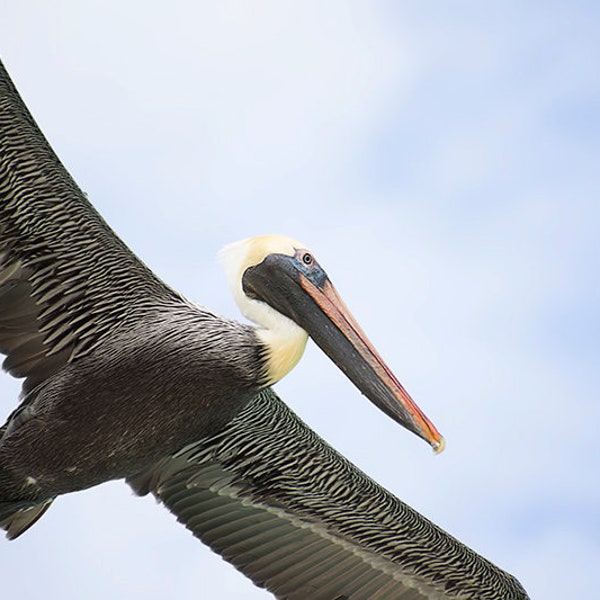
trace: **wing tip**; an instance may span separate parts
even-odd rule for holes
[[[5,530],[7,540],[14,540],[24,533],[40,519],[53,502],[53,498],[47,500],[40,504],[31,505],[20,502],[16,503],[0,503],[0,529]]]

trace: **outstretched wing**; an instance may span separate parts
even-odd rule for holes
[[[16,377],[26,377],[24,392],[32,389],[67,363],[90,352],[118,327],[127,327],[128,322],[165,301],[177,298],[176,294],[152,274],[111,230],[91,205],[56,156],[25,106],[1,62],[0,64],[0,352],[7,355],[3,367]]]
[[[270,390],[260,393],[219,435],[197,442],[128,482],[138,494],[154,493],[195,535],[260,586],[268,588],[276,597],[297,600],[399,600],[449,599],[526,600],[527,595],[516,579],[454,539],[366,476],[323,441]]]

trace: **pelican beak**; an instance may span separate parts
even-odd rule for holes
[[[308,334],[371,402],[393,419],[429,443],[436,453],[442,452],[446,443],[435,427],[415,403],[382,359],[345,305],[323,270],[315,262],[309,270],[294,257],[278,254],[270,254],[259,264],[246,270],[243,276],[243,290],[251,297],[265,302],[294,321],[305,330]]]

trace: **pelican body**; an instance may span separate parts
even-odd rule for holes
[[[90,204],[47,144],[0,62],[0,351],[7,355],[3,368],[24,380],[21,402],[0,430],[0,524],[13,539],[30,527],[59,495],[124,477],[139,494],[152,492],[198,535],[255,581],[282,598],[407,598],[487,598],[528,598],[516,580],[460,544],[380,488],[322,442],[283,405],[269,388],[296,365],[310,336],[363,393],[386,414],[440,451],[444,440],[394,376],[351,315],[313,254],[300,242],[275,234],[247,239],[227,247],[221,254],[232,292],[243,314],[258,326],[228,320],[190,302],[159,280],[117,237]],[[334,557],[348,559],[361,577],[346,576]],[[309,561],[307,547],[318,548],[330,563]],[[422,550],[416,561],[397,550],[404,544]],[[291,445],[297,447],[296,463],[282,459]]]

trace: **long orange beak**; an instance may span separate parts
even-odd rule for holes
[[[371,402],[393,419],[429,443],[437,454],[444,449],[444,440],[435,427],[415,403],[382,359],[347,308],[325,273],[316,261],[306,266],[298,258],[280,254],[270,254],[258,265],[248,268],[243,275],[243,290],[251,297],[265,302],[294,321],[307,332],[310,336]]]
[[[365,383],[354,380],[360,378],[354,374],[356,367],[356,360],[339,362],[326,351],[338,366],[380,409],[428,442],[437,454],[445,448],[445,441],[433,424],[420,409],[383,360],[349,310],[330,281],[326,280],[321,289],[301,274],[299,283],[336,327],[347,339],[355,351],[374,374],[373,383],[376,388],[384,388],[372,396],[362,389]]]

